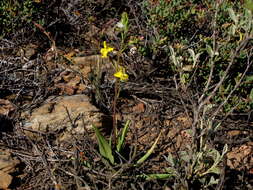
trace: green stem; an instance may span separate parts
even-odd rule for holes
[[[117,123],[116,112],[116,108],[117,100],[119,93],[119,86],[118,88],[119,84],[119,81],[117,80],[115,84],[115,92],[113,104],[113,142],[116,146],[117,134]]]

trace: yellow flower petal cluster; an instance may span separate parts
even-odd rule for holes
[[[116,72],[114,73],[114,77],[121,79],[119,80],[123,82],[124,82],[128,80],[129,77],[127,73],[126,75],[125,68],[120,66],[117,64],[113,66],[117,67],[116,68]],[[108,53],[114,50],[114,48],[107,46],[106,41],[104,41],[103,44],[103,48],[101,48],[100,52],[102,56],[102,58],[106,58],[108,57]]]
[[[108,57],[108,53],[114,50],[114,48],[107,46],[106,41],[104,41],[103,44],[104,47],[100,50],[101,54],[102,54],[102,58],[107,58]]]
[[[128,80],[129,77],[128,74],[125,73],[125,68],[121,67],[120,67],[118,71],[115,73],[114,72],[114,77],[121,79],[119,80],[123,82],[124,82]]]

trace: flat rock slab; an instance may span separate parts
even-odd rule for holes
[[[84,127],[88,130],[92,128],[92,124],[93,124],[99,127],[101,126],[102,121],[101,121],[103,114],[99,112],[99,110],[89,102],[89,98],[85,95],[73,95],[71,96],[62,96],[55,98],[51,98],[47,99],[45,103],[40,107],[34,110],[29,119],[25,123],[24,127],[28,129],[44,133],[49,132],[63,131],[60,140],[64,140],[68,139],[71,135],[76,134],[83,134],[85,131]],[[31,135],[29,132],[27,134]]]

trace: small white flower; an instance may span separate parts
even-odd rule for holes
[[[134,47],[130,48],[130,53],[131,55],[135,55],[137,52],[137,47],[133,46]]]
[[[214,54],[214,55],[218,56],[219,54],[220,53],[216,51]]]
[[[119,22],[115,25],[119,28],[124,28],[124,24],[121,22]]]

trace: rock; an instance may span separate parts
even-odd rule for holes
[[[7,173],[10,173],[15,171],[15,166],[20,163],[19,162],[17,159],[12,158],[9,152],[5,150],[0,149],[0,171]]]
[[[9,116],[10,116],[14,113],[16,109],[15,105],[10,102],[9,100],[1,99],[0,100],[0,115]]]
[[[82,73],[85,78],[89,73],[90,73],[92,69],[96,69],[99,65],[99,68],[103,71],[113,70],[112,64],[111,64],[109,59],[107,58],[102,58],[101,55],[90,55],[92,56],[74,57],[73,58],[73,65],[69,66],[74,70],[77,70]]]
[[[145,107],[144,103],[140,102],[142,103],[139,103],[132,108],[132,111],[136,113],[143,113],[145,111]]]
[[[20,163],[19,160],[16,159],[11,157],[10,153],[8,151],[0,149],[0,189],[7,189],[11,183],[13,177],[8,173],[11,173],[15,171],[15,169],[16,165]]]
[[[60,90],[59,95],[72,95],[78,90],[74,87],[72,86],[67,85],[69,84],[61,83],[59,83],[55,85],[56,88]]]
[[[70,57],[71,55],[72,55],[70,51],[69,55],[67,54],[63,56],[70,61],[72,62],[70,63],[72,64],[63,66],[65,69],[59,76],[54,79],[54,87],[49,90],[54,90],[59,91],[59,95],[66,95],[81,94],[85,92],[87,88],[87,84],[91,77],[101,77],[97,79],[100,81],[100,80],[103,75],[103,80],[104,79],[114,82],[115,79],[113,75],[114,73],[114,69],[112,64],[108,58],[102,58],[101,55],[97,55]]]
[[[92,55],[90,56],[78,57],[74,57],[73,60],[73,65],[70,66],[72,70],[79,71],[77,72],[81,73],[84,78],[87,78],[89,73],[94,70],[97,74],[99,72],[103,73],[103,72],[110,76],[110,80],[114,79],[113,75],[115,71],[113,65],[109,59],[107,58],[102,58],[101,55]]]
[[[36,55],[38,47],[38,45],[36,44],[29,43],[31,44],[28,44],[24,47],[20,48],[18,52],[17,53],[18,56],[24,57],[28,60],[29,60]]]
[[[0,170],[0,189],[7,189],[8,188],[12,181],[12,176],[8,174],[3,172]]]
[[[84,127],[89,131],[92,127],[92,123],[98,127],[102,125],[103,114],[100,113],[96,107],[89,102],[89,98],[85,95],[73,95],[71,96],[61,96],[54,99],[50,98],[42,106],[38,108],[33,111],[30,118],[25,122],[25,128],[30,129],[37,131],[44,132],[53,132],[61,130],[63,132],[59,140],[64,140],[68,139],[71,135],[76,134],[83,134],[85,131]],[[31,135],[30,132],[26,134]],[[83,116],[83,121],[81,120]]]
[[[253,156],[252,158],[253,150],[253,142],[248,142],[248,143],[235,147],[233,147],[231,151],[227,153],[227,166],[232,169],[238,170],[240,171],[245,170],[249,173],[250,173],[252,168],[253,168]]]

